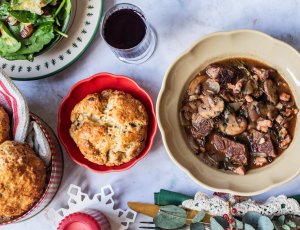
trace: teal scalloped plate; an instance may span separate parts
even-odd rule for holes
[[[72,0],[72,12],[71,19],[68,31],[68,38],[64,38],[60,41],[52,48],[44,53],[36,57],[33,62],[25,61],[7,61],[6,59],[0,58],[0,67],[14,80],[26,81],[44,78],[51,76],[65,69],[77,61],[86,50],[92,42],[98,31],[102,14],[102,0]]]

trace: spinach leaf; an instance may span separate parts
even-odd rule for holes
[[[10,6],[8,2],[0,2],[0,20],[5,20],[9,15],[9,10]]]
[[[37,20],[38,19],[38,15],[34,13],[32,13],[28,11],[10,11],[10,15],[17,19],[19,22],[26,23],[30,23],[34,24]]]
[[[37,20],[35,25],[48,24],[53,24],[55,22],[54,18],[50,15],[44,16],[44,15],[40,17],[39,16],[38,20]]]
[[[33,54],[26,55],[16,54],[6,54],[8,55],[3,55],[3,59],[4,58],[8,60],[24,60],[33,61]]]
[[[21,43],[16,40],[13,36],[9,30],[1,20],[0,22],[0,34],[1,32],[0,41],[0,50],[2,55],[4,55],[8,53],[13,53],[19,50],[21,46]]]
[[[41,51],[45,45],[49,44],[54,37],[53,25],[44,24],[41,24],[37,29],[32,35],[32,36],[27,39],[25,39],[23,40],[23,44],[20,50],[17,51],[16,54],[30,54]]]
[[[20,36],[20,32],[21,28],[20,23],[19,25],[11,26],[8,27],[8,28],[14,37],[15,37],[19,42],[21,38]]]

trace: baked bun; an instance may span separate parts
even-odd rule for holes
[[[4,142],[5,141],[10,139],[10,120],[8,114],[2,106],[0,106],[0,144]]]
[[[34,152],[29,145],[11,141],[7,141],[0,145],[0,219],[7,219],[19,216],[30,209],[40,198],[45,188],[46,172],[44,163]]]
[[[80,102],[75,106],[71,113],[71,118],[72,124],[70,130],[70,134],[84,156],[90,161],[100,165],[105,165],[109,166],[120,165],[129,161],[137,156],[144,149],[147,136],[147,132],[148,118],[147,113],[142,103],[134,98],[129,94],[121,91],[113,90],[106,90],[98,94],[92,94],[88,95]]]

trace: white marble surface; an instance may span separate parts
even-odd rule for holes
[[[216,31],[224,31],[244,28],[255,29],[265,32],[285,41],[300,50],[300,2],[296,0],[268,0],[264,1],[258,0],[245,0],[241,1],[231,0],[159,0],[145,1],[134,0],[128,1],[141,7],[158,34],[158,44],[157,49],[151,59],[144,64],[136,65],[130,65],[119,62],[102,40],[99,33],[91,46],[79,61],[61,73],[47,79],[30,82],[15,82],[27,98],[31,111],[38,114],[55,130],[57,125],[57,112],[62,99],[74,83],[91,75],[100,72],[110,72],[130,76],[134,79],[144,88],[149,91],[154,101],[156,100],[165,71],[177,56],[203,36]],[[64,155],[65,163],[65,172],[62,184],[58,193],[50,207],[58,208],[66,205],[66,190],[71,183],[82,186],[87,194],[95,194],[102,185],[111,184],[115,190],[116,194],[117,205],[126,209],[126,201],[134,201],[153,202],[153,193],[162,188],[168,189],[192,195],[198,190],[207,191],[195,183],[171,162],[162,144],[160,133],[158,132],[152,149],[148,156],[131,169],[122,173],[97,174],[77,165],[71,161],[67,154]],[[2,230],[52,229],[42,213],[32,219],[22,223],[1,227]],[[290,194],[300,194],[300,176],[291,182],[258,197],[260,199],[271,195],[283,193]],[[113,0],[104,0],[104,11],[112,4]]]

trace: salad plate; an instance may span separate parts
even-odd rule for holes
[[[65,69],[77,61],[90,45],[97,33],[100,24],[102,12],[102,0],[88,0],[84,1],[80,0],[72,0],[71,18],[66,33],[69,37],[62,39],[56,44],[35,57],[33,61],[23,60],[16,60],[10,61],[0,57],[0,67],[14,80],[26,81],[31,80],[35,80],[51,76]]]

